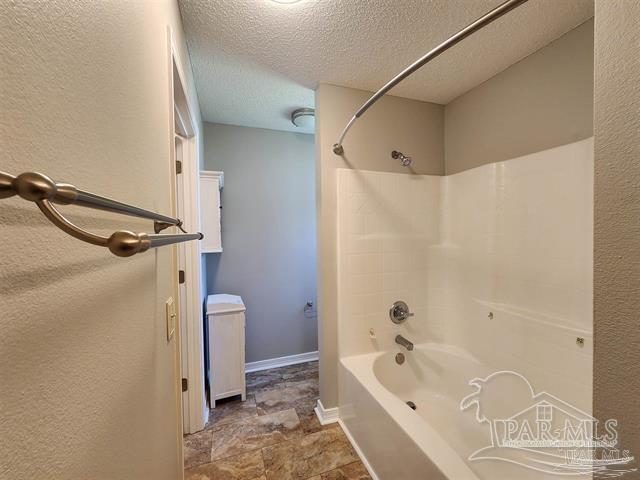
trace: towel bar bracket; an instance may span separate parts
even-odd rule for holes
[[[175,226],[167,222],[155,221],[154,222],[154,232],[156,233],[160,233],[161,231],[171,227]]]
[[[158,221],[154,221],[154,229],[155,233],[159,233],[163,230],[174,226],[176,227],[182,232],[186,234],[188,232],[184,230],[183,226],[183,222],[179,219],[178,223],[174,224],[167,222]]]

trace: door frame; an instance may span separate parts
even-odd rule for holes
[[[186,264],[185,274],[184,295],[178,295],[179,311],[184,312],[184,318],[179,318],[180,324],[176,331],[185,333],[179,336],[180,362],[179,376],[176,380],[180,392],[183,377],[187,379],[188,389],[182,396],[182,429],[181,433],[193,433],[203,429],[208,420],[204,373],[204,359],[203,294],[204,290],[201,274],[201,248],[200,241],[177,244],[177,261],[181,256]],[[193,112],[198,112],[197,105],[193,105],[186,93],[186,84],[179,51],[176,46],[171,28],[167,28],[170,54],[171,102],[171,144],[172,166],[176,161],[175,138],[176,134],[175,127],[177,122],[182,128],[182,172],[179,180],[182,186],[180,197],[176,187],[176,209],[179,202],[183,213],[183,228],[189,232],[200,231],[199,202],[200,140],[200,126]]]

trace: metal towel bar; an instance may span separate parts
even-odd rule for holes
[[[55,225],[68,234],[82,241],[107,248],[117,256],[128,257],[152,248],[204,238],[203,233],[159,234],[162,230],[174,225],[184,232],[181,220],[160,214],[81,190],[70,184],[57,183],[45,175],[35,172],[27,172],[16,177],[4,172],[0,172],[0,199],[17,195],[26,200],[34,202],[45,216]],[[136,233],[124,230],[117,231],[108,237],[96,235],[77,226],[62,215],[53,204],[75,205],[154,220],[154,234]]]

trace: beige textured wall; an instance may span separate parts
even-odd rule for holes
[[[0,201],[0,361],[0,478],[7,479],[174,480],[182,477],[176,368],[176,341],[166,342],[164,300],[173,294],[172,249],[166,247],[127,259],[116,258],[106,250],[73,239],[46,221],[33,204],[14,198]],[[80,0],[43,2],[4,2],[0,14],[1,72],[0,89],[0,169],[15,174],[36,169],[85,189],[161,212],[171,213],[171,141],[170,69],[166,26],[172,26],[183,62],[189,62],[175,1],[128,2]],[[152,231],[151,222],[85,209],[62,207],[81,225],[104,234],[123,228]],[[196,100],[189,64],[184,63],[191,98]]]
[[[595,45],[595,191],[594,265],[594,414],[602,421],[613,417],[619,420],[620,448],[628,449],[638,458],[640,451],[640,344],[640,67],[640,1],[624,1],[596,0]],[[625,479],[639,479],[640,472],[624,475]]]
[[[485,164],[509,159],[566,144],[593,136],[593,20],[590,20],[475,88],[445,106],[445,161],[447,174],[455,173]]]
[[[353,126],[344,144],[345,157],[336,156],[331,149],[345,125],[359,106],[372,95],[368,92],[325,84],[321,84],[316,91],[316,131],[318,243],[318,298],[321,399],[326,408],[337,407],[337,341],[336,200],[336,168],[347,168],[404,173],[408,171],[389,155],[395,148],[414,158],[410,171],[420,174],[444,175],[443,131],[444,121],[444,106],[389,96],[384,97]]]

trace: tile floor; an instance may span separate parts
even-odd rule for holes
[[[337,423],[321,426],[313,410],[318,397],[318,365],[316,361],[302,364],[247,374],[247,399],[243,403],[238,397],[218,402],[217,408],[210,410],[210,419],[204,431],[184,437],[185,480],[370,480],[370,477]]]

